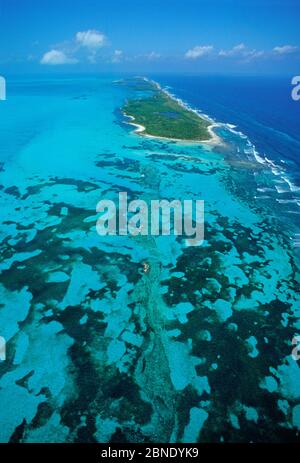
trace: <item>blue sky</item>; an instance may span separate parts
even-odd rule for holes
[[[76,72],[147,71],[207,73],[300,73],[300,0],[131,0],[0,0],[0,73],[11,72]]]

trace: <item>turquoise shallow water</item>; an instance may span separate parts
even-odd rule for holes
[[[300,332],[299,263],[292,239],[298,225],[270,191],[276,176],[273,171],[257,161],[251,142],[244,136],[223,125],[218,131],[226,143],[218,147],[179,144],[140,137],[126,124],[120,110],[126,99],[140,94],[136,83],[116,82],[112,77],[14,80],[7,102],[0,105],[1,164],[0,180],[1,190],[0,334],[7,342],[7,359],[0,363],[0,417],[0,442],[150,442],[296,441],[300,426],[300,365],[291,356],[293,337]],[[205,199],[205,241],[201,247],[187,247],[181,237],[100,237],[96,232],[96,204],[101,199],[117,199],[119,191],[127,191],[130,199]],[[268,197],[257,201],[258,187]],[[149,265],[149,272],[143,272],[145,262]]]

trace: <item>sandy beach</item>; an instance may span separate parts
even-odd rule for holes
[[[147,138],[165,140],[170,141],[174,141],[178,143],[187,144],[204,144],[208,145],[217,146],[224,145],[223,140],[212,130],[216,127],[220,127],[220,124],[213,122],[207,129],[211,135],[211,138],[207,140],[189,140],[165,137],[160,136],[156,136],[145,133],[146,129],[143,125],[136,123],[134,117],[123,112],[123,115],[131,121],[124,121],[129,125],[133,126],[135,128],[133,132],[139,135]]]

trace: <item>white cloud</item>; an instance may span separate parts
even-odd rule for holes
[[[44,54],[40,61],[41,64],[57,65],[78,63],[78,59],[74,57],[74,55],[82,58],[86,58],[90,63],[95,64],[97,61],[98,50],[107,44],[107,39],[105,35],[97,30],[90,29],[85,31],[78,31],[72,41],[65,41],[58,45],[53,49]]]
[[[62,51],[54,49],[52,49],[44,54],[40,61],[41,64],[53,65],[74,64],[78,62],[78,60],[74,58],[68,56]]]
[[[260,50],[252,49],[254,50],[250,50],[245,54],[246,58],[251,59],[253,59],[261,57],[265,55],[265,51],[264,50]]]
[[[277,46],[273,48],[273,52],[276,54],[282,55],[285,54],[289,54],[294,52],[298,50],[298,46],[286,45],[284,46]]]
[[[100,48],[104,46],[106,42],[106,36],[102,33],[96,30],[86,30],[88,31],[77,32],[76,35],[76,41],[82,46],[91,49],[95,49],[93,50]]]
[[[241,58],[243,62],[248,62],[254,59],[261,57],[265,55],[265,51],[261,50],[251,49],[247,48],[244,43],[241,43],[228,50],[221,49],[218,54],[222,57],[239,58]]]
[[[190,59],[196,59],[204,56],[209,54],[213,51],[214,47],[211,45],[207,45],[205,46],[196,46],[185,53],[185,58]]]
[[[153,51],[146,55],[146,56],[149,60],[153,60],[158,59],[162,56],[158,53]]]
[[[134,55],[130,57],[127,57],[127,60],[134,61],[146,61],[144,60],[153,61],[158,60],[161,58],[161,54],[154,51],[150,51],[152,52],[140,54]]]
[[[117,63],[121,61],[123,53],[123,52],[124,51],[116,49],[118,50],[115,50],[113,55],[112,60],[113,63]]]
[[[246,47],[243,43],[242,43],[235,46],[231,49],[227,50],[220,50],[219,55],[222,56],[226,57],[233,56],[240,54],[240,53],[245,51]]]
[[[259,58],[266,57],[269,55],[263,50],[249,49],[251,50],[246,50],[242,57],[241,63],[249,63],[254,60]]]

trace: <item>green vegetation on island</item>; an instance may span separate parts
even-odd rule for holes
[[[208,129],[211,123],[194,112],[186,108],[154,84],[147,81],[148,90],[152,90],[150,96],[143,97],[138,99],[133,99],[127,102],[123,109],[125,115],[134,117],[134,123],[146,127],[142,134],[158,137],[181,140],[200,141],[206,141],[211,139],[211,134]]]

